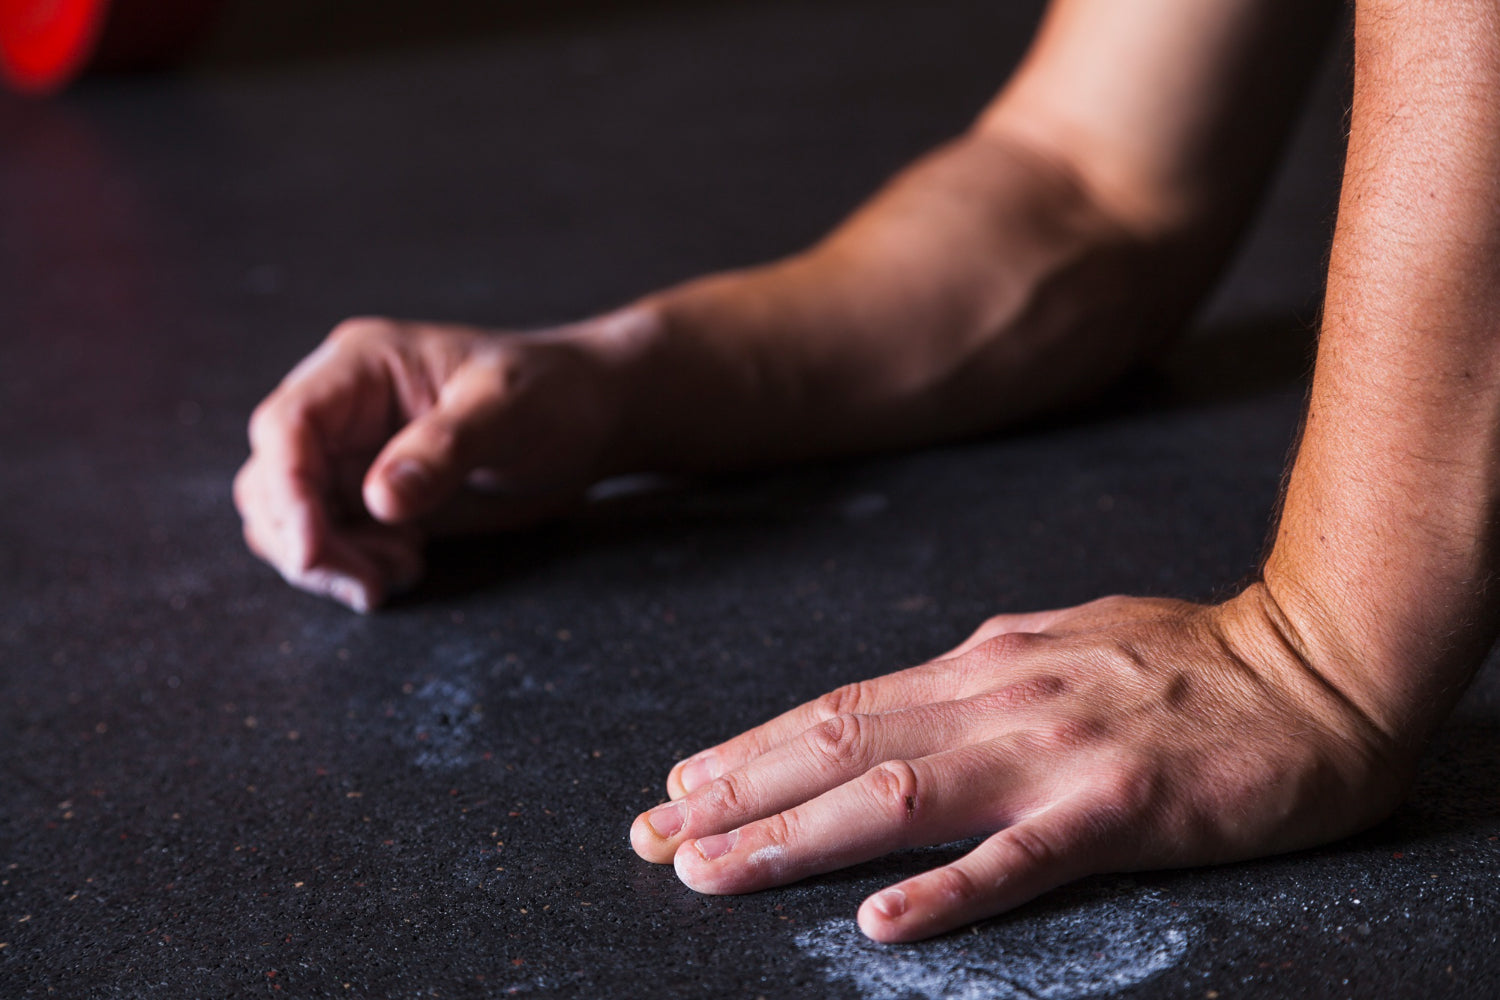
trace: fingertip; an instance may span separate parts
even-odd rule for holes
[[[359,614],[369,614],[379,606],[382,596],[377,587],[352,577],[339,575],[331,578],[327,587],[327,595]]]
[[[723,773],[724,768],[715,754],[705,752],[693,756],[681,762],[674,770],[677,784],[685,794],[710,783]]]
[[[711,863],[705,859],[695,840],[688,839],[678,845],[671,859],[676,876],[687,887],[697,892],[707,894],[719,894],[710,876]]]
[[[371,589],[363,585],[356,583],[346,589],[344,593],[336,595],[339,600],[352,610],[361,615],[369,614],[378,607],[379,602]]]
[[[708,752],[702,752],[681,760],[670,769],[666,782],[666,790],[671,801],[679,799],[716,778],[723,770],[715,754]]]
[[[713,895],[735,894],[765,887],[768,883],[754,884],[763,873],[758,871],[760,861],[783,855],[784,849],[770,844],[751,852],[742,842],[742,829],[736,829],[683,840],[677,847],[672,859],[676,874],[683,883],[696,892]]]
[[[670,771],[666,780],[666,789],[669,799],[675,801],[685,796],[688,790],[683,787],[681,779],[681,773],[684,762],[679,762]]]
[[[630,828],[629,837],[632,850],[640,857],[645,860],[655,862],[652,850],[651,835],[645,827],[644,813],[636,817]]]
[[[693,841],[685,841],[678,846],[671,859],[675,874],[682,883],[694,891],[711,894],[712,890],[706,885],[698,868],[702,863],[702,858]]]
[[[909,918],[912,914],[910,900],[905,891],[897,887],[889,887],[865,899],[857,913],[857,922],[861,932],[871,939],[883,943],[892,943],[909,940],[922,935],[912,933]]]
[[[685,812],[672,803],[648,811],[639,815],[632,824],[630,835],[632,847],[639,856],[648,861],[660,864],[671,863],[678,848],[677,837],[685,823]]]
[[[306,592],[331,599],[360,614],[368,614],[379,606],[384,596],[382,589],[377,583],[363,580],[348,574],[319,567],[301,573],[290,573],[283,571],[283,576],[288,583]]]
[[[430,501],[435,479],[433,472],[427,465],[414,458],[404,457],[379,465],[372,470],[363,487],[363,497],[366,507],[375,518],[386,523],[398,523],[414,516]]]

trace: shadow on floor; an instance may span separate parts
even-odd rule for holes
[[[1081,414],[1089,419],[1105,419],[1122,411],[1171,410],[1237,402],[1270,393],[1296,389],[1304,391],[1310,385],[1316,348],[1316,328],[1304,319],[1289,315],[1261,317],[1217,326],[1185,336],[1154,361],[1138,370],[1101,398],[1097,405]]]
[[[889,456],[829,461],[796,468],[723,477],[695,483],[683,483],[591,504],[561,523],[499,536],[446,539],[433,546],[428,582],[402,604],[443,601],[494,585],[501,578],[513,581],[583,551],[620,544],[667,544],[698,531],[717,537],[715,546],[732,550],[763,546],[793,529],[815,530],[813,522],[862,488]],[[1195,335],[1083,408],[1004,433],[1019,437],[1049,429],[1080,427],[1152,413],[1168,414],[1229,405],[1273,393],[1306,392],[1315,338],[1305,322],[1283,317],[1218,328]]]

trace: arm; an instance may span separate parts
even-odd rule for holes
[[[1281,614],[1289,642],[1383,730],[1405,741],[1422,738],[1450,708],[1495,636],[1497,610],[1490,591],[1497,565],[1496,513],[1500,498],[1500,101],[1500,14],[1487,2],[1365,2],[1358,5],[1354,117],[1311,404],[1265,583]]]
[[[1248,0],[1211,4],[1164,0],[1124,5],[1105,0],[1055,2],[1021,68],[968,132],[911,166],[818,246],[770,267],[717,276],[646,298],[642,306],[658,321],[658,333],[644,346],[632,426],[620,450],[624,465],[695,470],[911,445],[987,430],[1075,401],[1109,381],[1174,334],[1211,283],[1261,188],[1338,4]]]
[[[530,335],[374,319],[345,323],[259,407],[251,426],[252,454],[235,484],[247,542],[292,583],[365,610],[420,573],[423,533],[436,527],[509,528],[565,508],[601,477],[633,471],[705,471],[912,445],[988,429],[1085,396],[1165,339],[1189,313],[1221,263],[1270,164],[1336,5],[1321,2],[1309,28],[1305,0],[1151,0],[1123,10],[1111,0],[1064,0],[1055,5],[1022,69],[969,131],[908,169],[818,245],[777,264],[688,282],[601,318]]]
[[[918,939],[1015,906],[1060,883],[1093,872],[1212,863],[1303,847],[1352,832],[1385,817],[1400,798],[1425,739],[1457,698],[1497,631],[1490,589],[1497,566],[1494,513],[1500,494],[1500,55],[1500,18],[1487,0],[1451,3],[1363,0],[1358,4],[1353,128],[1330,272],[1326,316],[1308,419],[1264,580],[1219,606],[1114,598],[1067,610],[994,618],[963,646],[922,667],[844,688],[679,764],[667,779],[673,801],[637,818],[632,841],[644,857],[672,861],[687,884],[704,892],[743,892],[864,860],[895,848],[988,834],[966,857],[876,893],[860,909],[861,928],[881,941]]]

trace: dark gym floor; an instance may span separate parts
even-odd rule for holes
[[[700,897],[629,851],[625,831],[636,812],[658,801],[671,762],[837,684],[910,664],[949,647],[991,613],[1066,605],[1113,591],[1211,598],[1253,572],[1300,409],[1338,169],[1343,60],[1334,54],[1256,232],[1188,341],[1088,414],[969,445],[721,483],[613,506],[529,535],[441,548],[428,586],[393,609],[365,618],[290,590],[243,549],[229,494],[252,405],[340,318],[357,312],[523,326],[579,316],[684,276],[788,252],[815,237],[901,163],[966,125],[1022,50],[1037,4],[782,0],[480,23],[366,46],[243,44],[221,36],[185,75],[94,80],[49,104],[0,98],[0,996],[9,997],[1028,997],[1466,997],[1494,995],[1500,966],[1500,683],[1489,670],[1442,733],[1406,806],[1378,829],[1322,850],[1214,869],[1091,879],[976,929],[911,947],[869,945],[851,921],[862,895],[947,853],[924,850],[753,897]]]

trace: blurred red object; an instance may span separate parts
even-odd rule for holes
[[[182,57],[208,26],[221,0],[0,0],[0,78],[12,88],[32,95],[58,91],[87,69],[138,69],[168,66]]]

